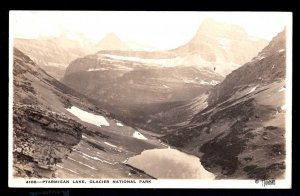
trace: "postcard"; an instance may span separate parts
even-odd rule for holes
[[[19,11],[10,11],[9,64],[9,187],[96,188],[245,188],[262,189],[291,188],[292,116],[292,12],[173,12],[143,11]]]

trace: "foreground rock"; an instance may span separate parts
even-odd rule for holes
[[[71,151],[72,146],[76,145],[80,141],[82,133],[85,128],[80,124],[73,120],[65,116],[52,112],[46,110],[38,106],[32,106],[19,104],[15,104],[14,107],[13,122],[14,134],[13,141],[14,139],[13,151],[15,175],[25,177],[55,177],[55,164],[61,162],[63,158],[66,158]]]
[[[66,107],[71,104],[75,93],[63,85],[50,76],[38,66],[27,56],[15,48],[14,51],[13,82],[14,97],[13,102],[13,168],[14,176],[19,177],[35,177],[46,178],[55,177],[56,164],[66,158],[71,151],[72,147],[80,142],[82,133],[87,131],[85,127],[71,118],[61,111],[65,111],[64,107]],[[64,92],[68,92],[67,96]]]

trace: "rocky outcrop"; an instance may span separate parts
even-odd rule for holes
[[[14,163],[13,165],[15,173],[14,174],[15,176],[44,177],[48,178],[55,177],[55,164],[62,161],[70,153],[73,146],[79,143],[83,132],[86,128],[77,122],[63,115],[46,110],[41,107],[37,106],[19,104],[15,104],[13,108],[13,151]]]

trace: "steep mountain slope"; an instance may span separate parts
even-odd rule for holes
[[[215,67],[217,72],[221,74],[226,75],[241,65],[249,61],[256,56],[258,52],[266,46],[268,42],[266,40],[250,37],[243,28],[237,25],[228,24],[216,21],[212,19],[207,19],[203,21],[194,37],[187,43],[171,51],[175,53],[180,56],[185,57],[185,63],[198,62],[200,66],[208,66],[212,68]]]
[[[63,76],[65,70],[67,65],[73,60],[83,56],[92,52],[91,48],[91,43],[82,35],[78,35],[74,37],[75,35],[67,33],[63,33],[58,37],[52,37],[32,39],[28,39],[14,38],[14,47],[16,47],[23,51],[27,54],[40,66],[49,74],[58,80]]]
[[[13,82],[14,86],[13,126],[14,142],[13,152],[14,156],[14,163],[15,175],[38,177],[50,177],[54,175],[54,164],[61,161],[70,151],[72,146],[78,144],[85,128],[80,124],[75,121],[60,114],[64,104],[68,104],[68,97],[61,93],[62,88],[71,94],[73,91],[64,85],[56,86],[54,79],[49,76],[42,70],[27,56],[17,49],[14,49],[14,66],[13,70],[14,78]]]
[[[176,127],[168,134],[162,137],[161,140],[173,146],[194,154],[200,158],[202,163],[208,171],[213,172],[219,178],[252,178],[259,179],[278,178],[283,177],[285,169],[285,76],[286,69],[285,36],[285,30],[276,36],[257,56],[247,63],[227,76],[223,82],[217,85],[205,95],[200,96],[196,102],[187,105],[185,109],[191,109],[187,113],[192,113],[192,107],[199,111],[180,127]]]
[[[119,105],[126,104],[133,104],[152,103],[183,100],[189,99],[200,94],[213,85],[221,81],[222,77],[208,70],[203,69],[203,70],[191,67],[167,67],[163,68],[159,67],[150,67],[145,64],[137,62],[134,64],[128,61],[108,59],[97,59],[93,56],[89,56],[72,62],[67,69],[64,77],[62,80],[63,83],[97,100],[101,100],[110,104],[115,104]]]
[[[126,46],[126,43],[122,41],[115,35],[113,33],[109,34],[104,38],[97,44],[92,43],[84,34],[80,33],[68,32],[68,31],[63,33],[57,37],[43,37],[34,39],[14,38],[14,46],[25,52],[32,59],[50,75],[58,80],[60,80],[63,76],[66,68],[69,63],[76,59],[95,52],[98,50],[132,50]]]
[[[64,85],[49,75],[29,58],[18,49],[14,48],[13,67],[13,147],[12,151],[13,161],[13,173],[14,177],[55,178],[53,177],[68,178],[72,177],[105,178],[149,178],[149,176],[143,172],[129,166],[124,162],[130,157],[140,153],[144,150],[159,147],[163,147],[152,136],[140,130],[123,125],[118,121],[112,118],[109,113],[96,107],[94,101]],[[140,140],[141,134],[148,140]]]
[[[223,77],[208,69],[204,68],[197,68],[190,66],[168,66],[170,53],[153,52],[119,51],[102,51],[94,55],[90,55],[73,61],[68,67],[62,80],[63,83],[102,103],[101,106],[115,114],[119,119],[136,126],[150,129],[146,121],[151,120],[150,115],[159,112],[163,108],[169,109],[178,105],[179,102],[190,100],[205,92],[216,84],[222,81]],[[153,130],[157,128],[153,123]]]

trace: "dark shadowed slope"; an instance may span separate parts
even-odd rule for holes
[[[167,67],[154,65],[156,61],[167,61],[170,59],[147,59],[145,62],[138,57],[118,56],[113,56],[102,52],[74,60],[67,68],[64,77],[61,81],[65,84],[98,101],[102,106],[107,108],[111,112],[117,115],[121,119],[132,124],[145,128],[146,122],[151,119],[150,115],[160,112],[160,108],[170,107],[174,107],[176,102],[189,101],[194,98],[205,92],[216,84],[222,81],[223,77],[213,71],[206,68],[199,68],[191,66],[174,66]],[[130,55],[144,55],[149,54],[144,52],[136,52]],[[130,52],[120,52],[125,56]]]

